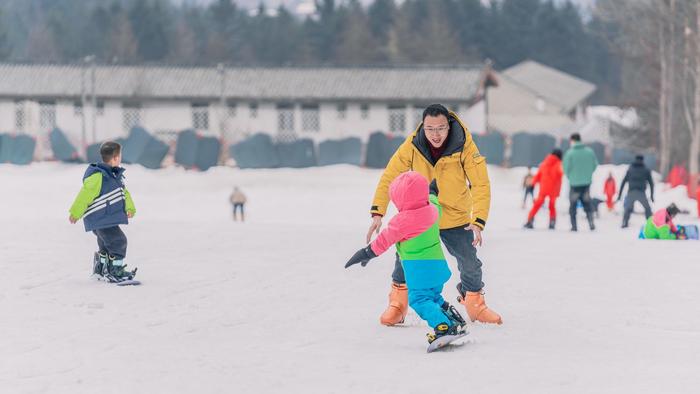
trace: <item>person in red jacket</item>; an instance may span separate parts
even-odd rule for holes
[[[527,222],[524,227],[530,229],[534,228],[534,218],[540,208],[544,203],[545,199],[549,198],[549,211],[550,219],[549,228],[554,230],[556,222],[556,211],[555,204],[560,192],[563,174],[562,161],[562,151],[559,149],[554,149],[551,154],[546,157],[540,165],[538,170],[533,180],[533,185],[539,184],[539,190],[538,195],[528,216]]]
[[[604,193],[606,196],[606,204],[609,211],[613,211],[614,207],[614,197],[617,191],[616,188],[616,182],[613,176],[612,172],[610,172],[608,177],[605,182],[604,189]]]

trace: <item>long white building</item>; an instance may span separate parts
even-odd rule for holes
[[[484,100],[486,88],[495,83],[489,67],[335,68],[233,68],[229,67],[189,68],[141,66],[37,65],[0,64],[0,132],[27,133],[41,137],[54,127],[60,127],[77,146],[126,135],[132,127],[138,125],[167,140],[180,130],[191,128],[234,142],[256,132],[269,133],[279,140],[310,138],[316,140],[335,139],[354,136],[364,139],[372,132],[379,130],[402,135],[414,130],[426,105],[438,102],[457,112],[474,133],[486,132],[486,105]]]

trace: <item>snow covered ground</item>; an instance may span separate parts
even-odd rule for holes
[[[385,328],[377,320],[386,304],[393,258],[387,253],[363,268],[343,269],[343,264],[363,243],[369,221],[368,208],[380,171],[341,166],[300,170],[238,170],[220,167],[201,174],[172,168],[153,172],[134,165],[127,168],[127,183],[137,205],[137,216],[125,230],[129,239],[128,263],[138,267],[143,286],[120,288],[88,279],[95,236],[84,232],[81,223],[69,225],[66,212],[80,186],[84,166],[43,163],[26,167],[0,166],[0,267],[4,276],[0,290],[0,393],[515,393],[696,393],[700,388],[700,308],[700,242],[637,241],[642,215],[634,215],[632,229],[619,230],[621,216],[602,211],[597,232],[570,233],[563,200],[556,232],[545,230],[546,210],[541,211],[534,231],[522,231],[526,211],[520,209],[522,169],[490,168],[493,192],[492,213],[479,256],[484,262],[487,302],[505,318],[502,326],[470,325],[472,342],[453,351],[426,355],[425,327],[412,312],[405,327]],[[247,223],[233,223],[227,199],[233,185],[240,185],[249,198]],[[694,202],[684,198],[681,190],[658,191],[657,208],[673,200],[693,214],[677,218],[678,223],[696,223]],[[610,169],[621,179],[624,167],[598,170],[594,189],[602,191],[602,181]],[[444,291],[449,300],[454,300],[455,274]]]

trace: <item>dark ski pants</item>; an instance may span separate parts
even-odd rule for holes
[[[440,230],[440,236],[443,244],[449,253],[457,259],[458,270],[460,271],[461,288],[462,292],[468,291],[473,292],[480,291],[484,285],[482,281],[482,262],[477,258],[476,249],[472,244],[474,236],[472,231],[463,229],[466,225],[455,228]],[[394,283],[403,284],[406,282],[402,265],[397,252],[394,270],[392,274],[392,279]]]
[[[576,228],[577,226],[576,214],[578,201],[581,201],[584,210],[589,221],[592,222],[593,218],[593,212],[592,201],[590,195],[590,185],[583,186],[579,186],[571,187],[569,195],[570,202],[569,213],[572,227]]]
[[[535,200],[534,193],[534,187],[526,187],[525,190],[523,199],[523,203],[524,205],[527,201],[528,195],[533,201]]]
[[[639,202],[643,207],[645,212],[645,216],[647,219],[652,215],[652,211],[646,196],[645,192],[638,190],[630,190],[627,194],[624,201],[623,226],[627,226],[629,222],[630,217],[634,207],[635,202]]]
[[[93,232],[97,237],[97,241],[100,252],[109,254],[116,259],[122,259],[126,257],[127,243],[127,238],[119,226],[115,226],[107,228],[95,230]]]

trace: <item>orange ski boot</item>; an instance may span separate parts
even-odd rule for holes
[[[389,305],[380,317],[380,322],[382,325],[391,326],[403,323],[408,310],[408,301],[407,286],[403,284],[392,283],[392,288],[389,297]]]
[[[460,294],[458,301],[465,306],[468,316],[472,322],[477,321],[484,323],[498,324],[498,325],[502,324],[502,317],[487,307],[484,298],[483,291],[473,292],[466,292],[466,298],[461,292],[461,286],[458,285],[458,290]]]

